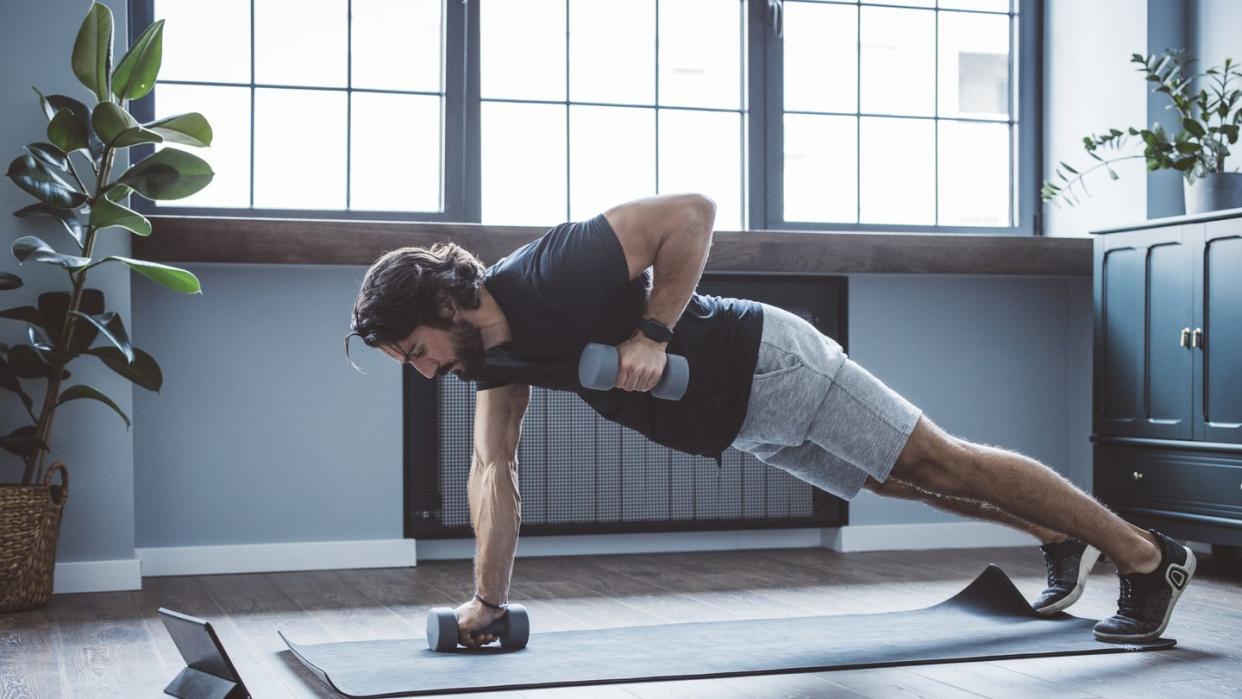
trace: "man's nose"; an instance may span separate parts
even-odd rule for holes
[[[415,366],[419,373],[426,378],[430,379],[435,377],[437,366],[434,360],[426,358],[420,361],[415,361]]]

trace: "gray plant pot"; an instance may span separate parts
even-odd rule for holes
[[[1212,211],[1242,207],[1242,173],[1209,173],[1201,178],[1197,178],[1193,185],[1188,183],[1183,178],[1185,214],[1195,214]]]

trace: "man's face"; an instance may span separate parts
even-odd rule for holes
[[[422,326],[418,327],[406,338],[395,345],[383,347],[383,351],[397,362],[412,364],[419,373],[428,378],[447,375],[450,371],[465,381],[476,379],[485,359],[482,334],[479,329],[467,320],[455,317],[449,330]]]

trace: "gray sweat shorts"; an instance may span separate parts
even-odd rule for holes
[[[763,303],[762,339],[745,419],[732,446],[829,493],[848,500],[856,496],[869,475],[884,482],[923,412],[852,360],[835,340],[822,334],[805,319],[778,307]]]

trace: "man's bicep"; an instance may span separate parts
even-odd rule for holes
[[[522,420],[529,401],[531,389],[529,385],[519,384],[508,384],[499,387],[477,392],[474,425],[474,447],[476,459],[484,463],[501,463],[515,460],[520,436]]]

